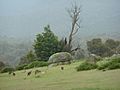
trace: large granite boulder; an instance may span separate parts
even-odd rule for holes
[[[49,63],[53,63],[66,62],[70,62],[72,59],[72,57],[70,53],[66,52],[58,52],[60,53],[56,53],[52,55],[51,55],[48,61]]]
[[[97,54],[90,54],[88,58],[88,61],[92,63],[97,63],[95,62],[99,61],[103,59],[101,57],[96,55]]]

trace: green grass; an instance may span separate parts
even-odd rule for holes
[[[45,74],[40,74],[39,76],[35,76],[33,72],[32,75],[27,77],[26,74],[29,70],[26,72],[22,71],[18,71],[16,72],[16,76],[8,75],[8,73],[0,74],[0,90],[120,90],[120,69],[114,70],[105,71],[105,72],[97,70],[82,71],[78,72],[75,69],[75,67],[79,65],[80,62],[79,62],[68,65],[64,65],[64,71],[60,70],[60,66],[54,67],[52,67],[47,70],[47,67],[39,68],[40,69],[43,71],[47,71],[46,72]],[[33,71],[35,70],[34,68]]]

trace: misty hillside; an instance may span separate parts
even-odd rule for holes
[[[32,43],[28,40],[18,40],[13,38],[9,38],[4,36],[5,37],[1,36],[0,37],[0,61],[2,61],[7,64],[13,66],[17,65],[20,59],[24,54],[25,56],[25,53],[28,53],[26,52],[32,48]]]
[[[21,57],[25,55],[29,50],[33,48],[32,45],[33,45],[33,41],[29,40],[31,39],[27,39],[25,38],[24,40],[22,39],[9,38],[5,36],[0,36],[0,61],[4,61],[3,62],[12,66],[16,66],[19,62]],[[87,38],[87,36],[82,38],[80,35],[78,35],[74,38],[75,40],[74,44],[73,45],[75,48],[78,44],[78,43],[80,44],[82,48],[86,50],[86,41],[91,40],[94,38],[101,38],[103,40],[107,40],[105,39],[111,38],[116,40],[120,40],[120,34],[118,33],[113,33],[111,34],[100,34],[96,35],[98,34],[92,36],[88,36]]]
[[[120,33],[118,32],[108,33],[110,32],[106,33],[102,33],[96,34],[96,33],[92,35],[84,36],[83,37],[81,33],[80,32],[82,31],[79,31],[79,34],[74,37],[73,45],[76,46],[77,46],[78,42],[80,44],[82,48],[86,49],[86,42],[95,38],[100,38],[104,41],[108,39],[112,39],[120,41]],[[90,30],[90,32],[91,32],[91,31]]]
[[[68,14],[67,9],[71,8],[71,4],[75,2],[79,5],[77,6],[81,6],[80,22],[81,26],[80,31],[74,37],[74,39],[72,43],[73,44],[73,48],[80,44],[82,48],[86,49],[86,41],[90,40],[94,38],[100,38],[104,40],[108,39],[109,38],[117,40],[120,40],[120,4],[119,6],[120,0],[52,0],[54,1],[48,0],[0,0],[0,61],[2,61],[8,64],[13,65],[17,65],[21,57],[26,54],[30,48],[31,50],[33,43],[36,34],[43,32],[45,26],[48,24],[51,26],[51,30],[60,38],[58,39],[64,38],[69,36],[71,28],[71,19],[69,16],[69,12]],[[10,37],[14,37],[15,38],[10,38]]]

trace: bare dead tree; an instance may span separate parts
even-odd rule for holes
[[[72,48],[72,46],[73,36],[76,35],[80,28],[80,17],[81,11],[81,7],[79,7],[78,4],[77,6],[75,2],[73,6],[72,4],[72,8],[68,9],[67,10],[68,13],[70,17],[72,22],[71,23],[71,29],[68,40],[68,45],[70,49],[72,52],[74,50],[71,50]],[[75,51],[77,49],[76,47]]]

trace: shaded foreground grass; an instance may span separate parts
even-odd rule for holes
[[[64,65],[65,70],[60,70],[60,66],[54,67],[52,67],[47,70],[47,67],[41,68],[36,68],[42,70],[42,71],[46,71],[46,73],[45,74],[41,74],[38,76],[36,77],[33,72],[32,75],[27,77],[26,74],[29,70],[27,72],[21,71],[17,71],[15,77],[11,75],[8,75],[8,73],[0,74],[0,90],[120,90],[120,69],[116,70],[105,71],[105,72],[97,70],[92,70],[86,71],[76,72],[75,67],[79,65],[80,62],[76,62],[76,63],[69,65]],[[35,70],[34,68],[33,71]]]
[[[74,89],[70,89],[73,90],[118,90],[116,89],[111,88],[113,89],[110,88],[76,88]]]

